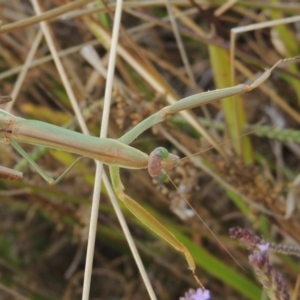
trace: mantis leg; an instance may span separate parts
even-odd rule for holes
[[[177,113],[181,111],[204,105],[219,99],[224,98],[238,94],[249,92],[254,89],[267,80],[273,70],[281,63],[288,60],[299,59],[300,57],[292,57],[294,58],[281,59],[269,69],[266,69],[264,73],[260,76],[250,85],[246,84],[241,84],[231,87],[210,91],[205,92],[193,95],[182,99],[171,105],[167,106],[163,108],[158,112],[150,116],[140,123],[127,133],[118,140],[126,144],[130,144],[134,139],[146,130],[158,123],[166,119],[167,115]]]
[[[65,175],[69,173],[71,169],[75,166],[78,161],[84,157],[82,156],[78,157],[60,176],[56,179],[54,179],[50,176],[41,168],[38,165],[24,150],[16,141],[11,141],[12,146],[14,147],[16,151],[26,159],[30,164],[41,176],[41,177],[51,185],[54,185],[58,183]]]
[[[124,193],[124,188],[121,181],[119,172],[119,168],[114,166],[110,166],[110,175],[114,189],[118,198],[123,202],[130,212],[136,216],[139,220],[155,233],[165,240],[167,242],[174,248],[185,256],[189,268],[192,272],[195,279],[202,289],[205,289],[199,278],[196,276],[195,271],[196,268],[194,260],[191,254],[188,250],[171,232],[141,206],[134,200]]]

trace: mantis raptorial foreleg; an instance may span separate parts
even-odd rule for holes
[[[250,85],[242,84],[232,87],[202,93],[185,98],[169,106],[165,107],[143,121],[118,140],[105,139],[89,136],[63,128],[46,123],[33,120],[28,120],[16,117],[0,109],[0,142],[7,143],[11,143],[16,150],[41,174],[43,178],[51,184],[53,184],[60,180],[73,166],[73,163],[56,181],[46,174],[41,169],[26,153],[17,142],[25,143],[52,148],[69,152],[75,153],[79,155],[101,161],[110,166],[111,179],[117,195],[124,203],[129,210],[142,222],[148,227],[164,239],[177,250],[183,253],[192,272],[195,278],[203,289],[203,286],[195,273],[195,263],[190,253],[184,245],[170,232],[160,223],[136,202],[124,193],[124,188],[120,179],[119,170],[120,167],[133,169],[139,169],[148,168],[150,175],[157,180],[163,180],[167,171],[177,165],[179,158],[173,154],[169,154],[167,150],[161,147],[154,150],[150,156],[132,147],[128,146],[133,140],[143,132],[152,126],[164,120],[167,115],[176,113],[180,111],[203,105],[221,98],[250,91],[258,86],[266,80],[270,75],[273,69],[279,65],[283,60],[279,60],[270,70],[266,70],[261,76]]]
[[[203,285],[195,273],[196,267],[194,260],[191,254],[185,246],[164,226],[141,206],[134,200],[124,193],[124,188],[121,181],[119,173],[119,168],[117,167],[110,166],[110,174],[113,186],[115,191],[118,198],[123,201],[126,207],[143,223],[172,246],[174,248],[185,256],[189,269],[191,270],[195,279],[201,288],[205,289]]]

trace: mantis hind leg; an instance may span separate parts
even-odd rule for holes
[[[203,285],[200,280],[195,273],[196,266],[193,257],[189,251],[171,232],[134,200],[124,193],[124,188],[121,181],[119,174],[119,168],[117,167],[110,166],[110,174],[112,181],[113,186],[118,198],[123,202],[130,212],[136,216],[141,222],[171,245],[174,248],[185,256],[189,268],[192,272],[195,279],[202,289],[205,289]]]
[[[51,185],[54,185],[58,183],[65,175],[69,173],[72,168],[76,165],[79,160],[83,158],[83,156],[78,157],[60,176],[56,179],[54,179],[50,176],[40,167],[38,165],[24,150],[16,141],[11,141],[12,146],[13,146],[18,153],[23,156],[36,171],[40,174],[43,179]]]

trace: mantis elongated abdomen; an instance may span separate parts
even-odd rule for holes
[[[2,110],[1,113],[6,115],[7,123],[0,127],[0,132],[2,135],[2,140],[5,139],[6,143],[10,143],[13,140],[20,143],[25,143],[40,146],[44,146],[73,153],[101,161],[104,163],[130,169],[138,169],[147,168],[149,156],[137,149],[120,142],[118,140],[106,138],[105,139],[89,136],[44,122],[33,120],[29,120],[13,116]]]

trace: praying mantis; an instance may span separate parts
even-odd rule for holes
[[[25,143],[39,146],[43,146],[73,153],[100,161],[108,165],[110,170],[111,181],[117,196],[125,205],[137,218],[178,251],[184,255],[188,265],[195,279],[202,288],[204,288],[201,282],[195,273],[196,267],[193,257],[187,248],[170,232],[165,227],[134,200],[125,194],[119,173],[119,168],[138,169],[148,168],[150,176],[159,181],[166,180],[166,173],[178,164],[179,157],[170,153],[164,148],[160,147],[155,149],[150,155],[148,155],[135,148],[128,146],[131,142],[147,129],[156,124],[165,120],[167,115],[174,114],[187,109],[191,109],[225,97],[248,92],[254,89],[267,80],[271,73],[281,62],[292,59],[298,59],[299,57],[280,60],[260,76],[250,85],[242,84],[227,88],[205,92],[187,97],[171,105],[165,107],[156,113],[145,119],[127,133],[117,140],[106,138],[101,138],[89,136],[44,122],[33,120],[29,120],[17,117],[3,110],[0,110],[0,142],[7,144],[11,144],[19,154],[23,156],[49,184],[54,184],[61,180],[66,173],[74,166],[78,159],[58,178],[54,180],[41,169],[22,148],[18,143]],[[13,178],[18,177],[13,171],[9,172],[7,168],[4,171],[0,168],[0,172],[5,172],[5,176]]]

